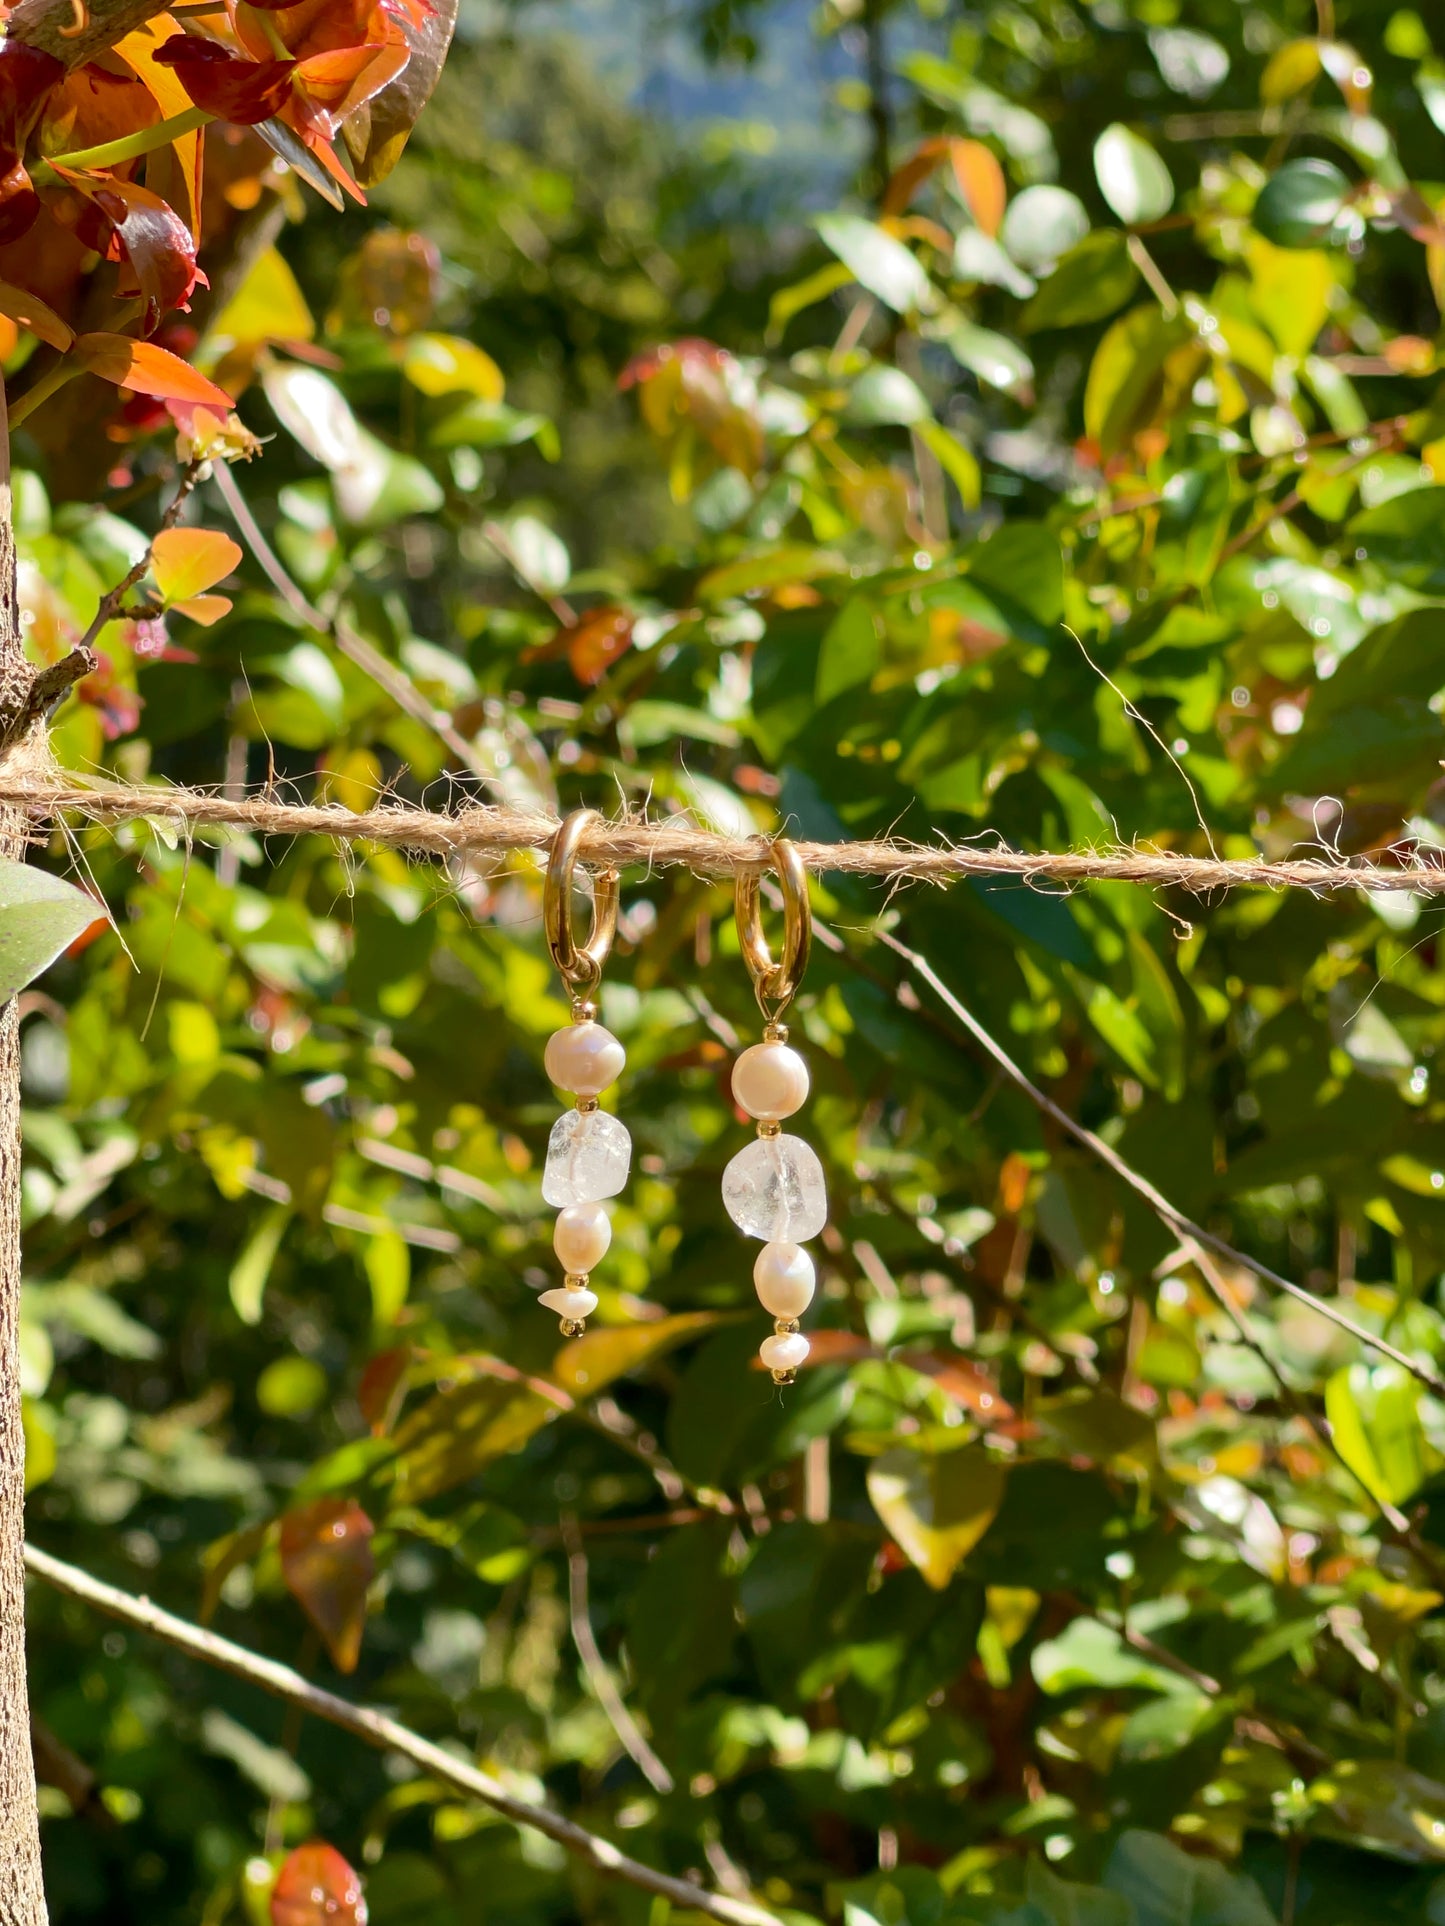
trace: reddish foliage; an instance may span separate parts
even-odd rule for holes
[[[56,168],[71,185],[88,198],[113,229],[113,244],[104,250],[113,260],[123,253],[128,260],[145,303],[145,333],[153,332],[164,313],[177,306],[185,306],[196,283],[204,280],[197,269],[194,238],[166,201],[142,186],[107,175]]]
[[[396,1400],[396,1395],[402,1384],[411,1361],[411,1346],[399,1346],[378,1353],[369,1360],[362,1374],[357,1393],[358,1404],[374,1435],[383,1435],[388,1428]]]
[[[588,611],[566,632],[568,662],[578,681],[588,686],[594,686],[602,680],[608,669],[631,645],[634,625],[631,613],[621,607],[606,605]]]
[[[366,1512],[353,1500],[325,1497],[287,1513],[281,1521],[280,1556],[284,1580],[321,1636],[338,1671],[353,1671],[359,1658],[368,1588],[374,1573],[371,1539],[374,1527]]]
[[[334,1847],[318,1840],[295,1849],[283,1864],[270,1897],[271,1926],[335,1926],[366,1926],[368,1912],[357,1873]]]
[[[154,55],[156,61],[175,70],[191,101],[206,111],[236,124],[251,125],[275,116],[290,98],[295,62],[278,60],[253,61],[236,57],[216,42],[178,35],[167,41]]]
[[[10,40],[0,43],[0,243],[19,239],[34,224],[39,212],[39,200],[22,159],[25,143],[54,87],[65,77],[65,67],[58,59],[42,51]]]

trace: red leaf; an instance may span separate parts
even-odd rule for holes
[[[283,1863],[269,1900],[272,1926],[352,1926],[367,1926],[368,1912],[357,1873],[334,1847],[318,1840],[295,1849]]]
[[[366,1594],[374,1573],[371,1539],[374,1527],[369,1517],[354,1500],[325,1497],[286,1514],[281,1521],[280,1558],[284,1580],[325,1642],[334,1664],[342,1673],[354,1670],[358,1661],[365,1617]]]
[[[278,60],[251,61],[236,57],[217,42],[176,34],[154,53],[155,62],[174,68],[190,99],[202,109],[232,123],[254,125],[277,114],[290,97],[295,62]]]
[[[21,158],[28,137],[53,87],[66,76],[64,63],[39,49],[8,39],[0,43],[0,245],[23,237],[38,218],[40,201]]]
[[[357,1391],[357,1400],[362,1414],[375,1435],[384,1435],[396,1401],[396,1393],[403,1383],[411,1361],[411,1347],[407,1345],[382,1351],[371,1358],[364,1369]]]
[[[229,396],[179,357],[157,345],[114,334],[90,333],[78,337],[73,350],[87,369],[101,378],[138,394],[217,407],[229,412],[232,404]]]
[[[89,200],[112,225],[134,272],[145,301],[144,332],[152,333],[164,313],[184,305],[201,276],[197,270],[194,238],[174,210],[162,198],[143,187],[107,174],[91,174],[57,166],[56,171]]]
[[[589,611],[573,626],[566,631],[568,661],[576,678],[585,685],[594,686],[602,680],[608,669],[631,645],[634,624],[632,614],[624,608],[605,605]]]

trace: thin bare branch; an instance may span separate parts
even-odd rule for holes
[[[1190,1219],[1100,1137],[1077,1121],[1039,1089],[935,971],[928,959],[885,931],[877,931],[877,939],[904,961],[915,975],[933,991],[974,1040],[1035,1105],[1107,1167],[1148,1204],[1180,1239],[1252,1272],[1264,1282],[1307,1306],[1311,1311],[1347,1332],[1358,1342],[1399,1365],[1438,1395],[1445,1395],[1445,1380],[1435,1369],[1371,1333],[1331,1303],[1317,1297]]]
[[[730,1926],[780,1926],[774,1915],[758,1905],[725,1896],[660,1872],[624,1854],[609,1841],[538,1804],[513,1796],[498,1779],[415,1733],[375,1708],[355,1705],[307,1681],[296,1671],[169,1613],[142,1596],[138,1598],[30,1545],[24,1559],[31,1574],[58,1590],[257,1687],[382,1749],[409,1759],[426,1773],[520,1824],[543,1834],[603,1875],[616,1878]]]
[[[588,1684],[622,1745],[654,1790],[664,1795],[674,1790],[674,1779],[636,1723],[615,1684],[594,1636],[589,1609],[589,1566],[575,1516],[566,1513],[560,1521],[561,1538],[568,1562],[570,1623],[573,1637]]]

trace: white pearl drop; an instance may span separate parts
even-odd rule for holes
[[[794,1242],[770,1242],[758,1253],[753,1274],[758,1296],[763,1308],[776,1318],[797,1319],[807,1308],[813,1298],[815,1286],[815,1268],[810,1255]]]
[[[553,1234],[554,1251],[567,1273],[589,1273],[605,1256],[611,1241],[611,1222],[601,1203],[582,1203],[566,1207],[559,1214]]]
[[[548,1041],[544,1055],[545,1068],[550,1081],[561,1090],[584,1097],[598,1095],[620,1077],[626,1065],[626,1053],[618,1039],[601,1024],[589,1021],[558,1030]]]
[[[778,1333],[765,1338],[760,1347],[760,1356],[763,1363],[769,1370],[784,1372],[795,1371],[805,1362],[810,1352],[809,1340],[801,1333]]]
[[[539,1301],[543,1306],[557,1313],[562,1319],[573,1322],[583,1321],[597,1308],[598,1298],[594,1292],[583,1288],[556,1287],[540,1293]]]
[[[741,1109],[755,1120],[779,1121],[795,1114],[808,1099],[810,1080],[806,1062],[798,1052],[781,1042],[769,1041],[754,1045],[743,1051],[734,1064],[731,1079],[733,1096]]]

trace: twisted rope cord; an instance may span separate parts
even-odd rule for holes
[[[1353,889],[1445,896],[1445,857],[1403,843],[1394,862],[1352,858],[1222,859],[1143,848],[1049,852],[1018,851],[1005,845],[916,844],[899,839],[836,842],[798,841],[794,847],[813,873],[873,876],[886,881],[945,883],[967,876],[1016,877],[1025,882],[1071,884],[1094,880],[1115,880],[1200,894],[1240,887],[1293,888],[1319,895]],[[65,776],[54,780],[0,776],[0,804],[22,807],[38,822],[73,814],[101,824],[148,819],[186,830],[201,827],[229,828],[263,837],[315,835],[445,856],[547,850],[559,826],[551,816],[519,807],[470,803],[453,813],[388,802],[358,813],[337,804],[296,804],[264,794],[238,798],[186,787],[145,787]],[[583,834],[578,852],[585,865],[625,869],[683,867],[702,877],[723,878],[767,867],[766,838],[728,837],[677,818],[663,821],[625,820],[606,823]]]

